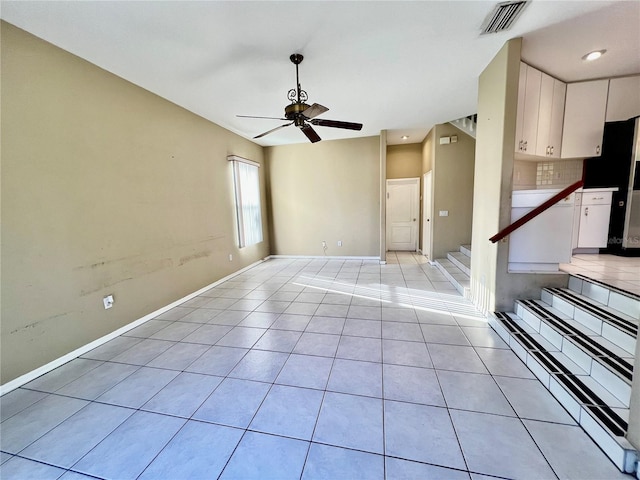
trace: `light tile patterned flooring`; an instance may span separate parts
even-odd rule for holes
[[[1,478],[6,479],[38,478],[189,479],[487,479],[486,474],[502,478],[547,479],[563,478],[596,479],[631,478],[621,474],[486,323],[437,271],[416,254],[390,253],[387,265],[364,261],[272,259],[249,270],[14,391],[1,397]]]
[[[626,257],[604,254],[579,254],[572,257],[570,264],[561,264],[560,269],[568,273],[581,274],[638,295],[640,295],[640,257]]]

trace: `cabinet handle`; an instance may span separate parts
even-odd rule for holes
[[[588,207],[585,207],[585,216],[588,216]]]
[[[600,151],[601,151],[600,145],[597,145],[596,148],[596,154],[599,155],[600,155]]]

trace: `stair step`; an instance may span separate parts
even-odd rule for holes
[[[470,290],[470,280],[468,275],[449,259],[436,259],[434,262],[435,265],[451,283],[455,286],[456,290],[466,297],[468,297]]]
[[[461,252],[448,252],[447,257],[450,261],[454,264],[468,276],[470,276],[471,272],[471,258],[463,253]]]
[[[626,315],[636,320],[640,320],[640,296],[626,291],[597,280],[589,278],[580,274],[571,274],[569,281],[569,289]]]
[[[520,317],[545,339],[563,353],[605,387],[626,405],[629,404],[633,371],[633,358],[630,354],[594,332],[589,330],[581,324],[569,318],[559,311],[541,301],[533,300],[517,300],[516,305],[516,314]]]
[[[554,288],[545,288],[542,292],[542,300],[556,308],[612,342],[632,354],[634,353],[638,332],[638,321],[627,315],[589,298],[568,289]]]
[[[632,445],[626,440],[625,436],[628,426],[628,409],[602,386],[590,376],[575,373],[581,370],[568,367],[567,358],[562,356],[562,352],[554,351],[554,346],[536,334],[532,326],[514,313],[496,312],[489,319],[489,324],[510,346],[536,376],[609,457],[621,471],[632,472],[637,453]]]
[[[462,253],[469,257],[471,257],[471,245],[460,245],[459,250]]]

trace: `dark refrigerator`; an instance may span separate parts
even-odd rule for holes
[[[640,150],[638,129],[640,125],[639,116],[625,121],[605,123],[602,153],[600,157],[586,159],[584,166],[584,188],[615,187],[619,190],[613,193],[607,247],[600,252],[626,256],[640,256]]]

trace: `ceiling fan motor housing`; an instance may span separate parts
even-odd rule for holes
[[[302,112],[306,110],[310,106],[305,103],[300,102],[296,102],[286,106],[285,109],[285,118],[289,119],[294,121],[296,126],[300,127],[304,126],[304,122],[305,118]]]

